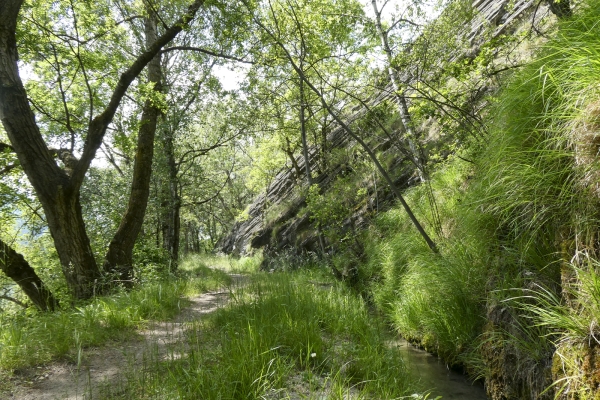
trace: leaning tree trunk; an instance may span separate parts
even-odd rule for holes
[[[413,121],[408,107],[405,93],[402,89],[398,80],[397,72],[393,67],[393,54],[389,42],[388,31],[384,30],[381,21],[381,11],[377,7],[376,0],[371,1],[376,20],[376,26],[388,64],[388,74],[394,89],[394,95],[400,116],[407,135],[407,141],[411,155],[419,177],[421,181],[426,184],[426,191],[431,210],[434,228],[439,236],[442,232],[442,228],[435,197],[432,190],[426,166],[426,158],[420,145],[419,145],[417,132],[414,127]]]
[[[326,101],[322,93],[311,82],[300,68],[286,47],[269,29],[259,22],[257,22],[261,28],[267,32],[275,41],[276,45],[284,52],[285,56],[299,78],[303,80],[308,88],[319,98],[323,107],[345,132],[363,148],[381,175],[385,180],[394,194],[400,202],[411,221],[433,253],[439,253],[439,249],[424,229],[418,220],[394,183],[390,176],[380,163],[375,154],[364,140],[353,131],[348,124],[345,123]]]
[[[18,253],[7,244],[0,240],[0,269],[19,286],[31,301],[40,309],[44,311],[53,311],[59,304],[49,289],[44,284],[34,270],[25,259],[22,255]]]
[[[127,286],[131,284],[133,276],[133,249],[142,226],[148,202],[150,190],[150,182],[154,150],[154,140],[157,127],[157,122],[161,111],[154,99],[147,99],[144,105],[138,133],[137,150],[134,165],[134,169],[128,207],[114,236],[105,257],[104,270],[109,273],[117,275],[118,279]],[[154,84],[155,93],[161,93],[161,58],[159,52],[148,64],[148,81]],[[145,21],[146,46],[150,47],[157,40],[157,29],[156,18],[152,10],[148,10],[150,15]]]

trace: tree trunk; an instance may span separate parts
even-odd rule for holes
[[[175,271],[177,268],[179,252],[180,238],[180,217],[181,201],[178,190],[179,185],[178,180],[178,173],[174,151],[173,136],[172,132],[166,132],[164,139],[164,150],[167,161],[168,177],[168,200],[166,206],[167,207],[163,229],[163,246],[169,253],[171,264],[171,271]]]
[[[55,202],[44,208],[48,223],[67,283],[76,298],[85,299],[101,293],[104,287],[101,272],[96,262],[84,224],[78,192],[74,194],[66,195],[58,187],[59,193]],[[45,203],[40,196],[43,205]]]
[[[305,113],[306,107],[304,87],[304,81],[302,77],[299,77],[299,81],[300,104],[299,115],[301,130],[302,147],[305,165],[306,177],[307,185],[308,187],[312,186],[313,182],[310,163],[306,127],[306,122]],[[326,252],[322,230],[320,224],[317,224],[317,235],[322,256],[324,256]],[[300,69],[303,73],[304,50],[304,46],[302,46],[303,54],[300,60]]]
[[[393,57],[392,50],[389,44],[388,32],[384,30],[381,21],[381,12],[377,7],[376,0],[372,0],[372,5],[376,18],[376,27],[381,40],[382,46],[387,58],[388,66],[388,73],[394,89],[394,95],[406,134],[406,138],[410,152],[420,180],[427,185],[426,190],[428,200],[430,204],[434,228],[437,234],[441,236],[442,230],[441,223],[434,194],[429,181],[429,176],[426,165],[426,158],[422,149],[418,141],[419,138],[413,124],[412,118],[407,105],[406,97],[398,81],[397,73],[393,65]]]
[[[10,278],[20,286],[23,291],[27,296],[37,307],[43,311],[53,311],[59,304],[49,289],[44,284],[33,269],[20,253],[18,253],[4,242],[0,240],[0,269]]]
[[[418,139],[414,128],[411,116],[409,112],[404,92],[400,86],[396,72],[393,66],[393,56],[389,41],[388,34],[383,28],[381,21],[381,12],[377,7],[376,0],[372,0],[371,2],[376,19],[376,26],[382,45],[384,51],[386,55],[388,66],[388,74],[394,89],[394,95],[398,108],[402,123],[406,133],[408,146],[418,173],[419,179],[423,181],[427,180],[427,176],[424,165],[424,161],[419,146],[414,142]]]
[[[150,190],[150,182],[154,150],[154,139],[157,127],[157,122],[161,111],[152,99],[147,99],[144,105],[138,133],[137,148],[128,207],[110,244],[105,258],[104,269],[107,273],[115,274],[119,280],[129,286],[133,277],[133,249],[142,226],[148,202]],[[148,81],[154,84],[154,91],[161,94],[161,57],[158,53],[148,64]],[[148,10],[149,15],[145,20],[146,47],[150,48],[157,38],[157,31],[156,16],[152,10]]]
[[[289,146],[286,148],[282,149],[286,155],[287,155],[291,162],[297,177],[298,180],[302,174],[302,172],[295,158],[294,153],[290,148]]]
[[[81,213],[79,190],[107,130],[128,88],[149,62],[192,21],[205,0],[196,0],[187,8],[186,12],[141,54],[135,59],[127,70],[122,73],[105,109],[90,121],[80,161],[75,159],[68,169],[62,170],[53,158],[42,136],[28,101],[27,94],[19,75],[16,33],[18,16],[23,0],[2,0],[0,4],[0,118],[21,165],[33,187],[42,206],[63,268],[67,283],[76,298],[88,298],[94,295],[101,275],[93,255]]]
[[[306,177],[308,186],[312,186],[312,177],[309,157],[309,153],[307,139],[306,127],[305,110],[306,106],[305,101],[304,85],[304,81],[300,79],[299,87],[300,97],[300,103],[299,116],[301,129],[301,133],[302,147],[305,165]],[[301,69],[302,69],[302,64],[300,65]]]

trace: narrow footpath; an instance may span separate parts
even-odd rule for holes
[[[145,329],[138,332],[139,336],[133,340],[111,344],[105,346],[83,349],[78,362],[55,362],[21,371],[15,383],[16,387],[10,399],[27,400],[70,400],[95,399],[104,394],[118,392],[120,387],[126,383],[127,376],[123,376],[123,371],[131,371],[144,365],[144,360],[153,359],[163,360],[179,358],[186,352],[185,333],[193,321],[226,305],[230,297],[231,292],[244,285],[245,275],[231,274],[232,284],[217,291],[205,293],[188,299],[190,303],[172,321],[150,321]]]

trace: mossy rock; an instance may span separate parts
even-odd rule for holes
[[[487,395],[493,400],[550,400],[554,398],[554,393],[552,389],[547,390],[552,384],[551,367],[553,350],[549,345],[547,349],[542,347],[528,346],[535,338],[522,327],[527,326],[519,321],[518,312],[507,305],[502,303],[489,306],[487,316],[488,321],[484,328],[483,340],[480,350],[485,366],[485,378]]]
[[[557,387],[557,399],[566,400],[600,400],[600,345],[594,338],[590,338],[589,342],[581,342],[575,343],[567,341],[560,344],[553,357],[552,374],[553,379]]]

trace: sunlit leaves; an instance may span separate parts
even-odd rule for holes
[[[104,106],[122,67],[132,49],[128,47],[127,30],[120,22],[119,8],[113,3],[102,1],[71,2],[72,1],[36,1],[25,4],[21,12],[18,39],[21,61],[26,68],[26,88],[42,131],[53,145],[77,148],[81,146],[89,120]]]

